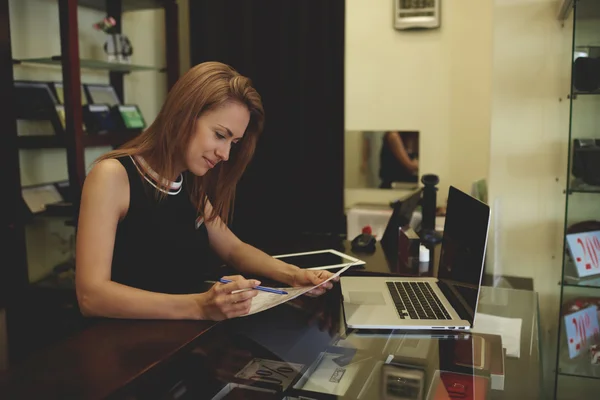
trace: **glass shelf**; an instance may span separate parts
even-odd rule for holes
[[[164,68],[131,64],[104,61],[100,60],[80,59],[80,68],[99,70],[104,70],[114,72],[124,72],[122,73],[141,71],[156,71],[163,72]],[[53,56],[55,57],[41,58],[31,58],[18,60],[14,60],[16,64],[36,64],[60,66],[62,65],[61,58],[60,56]]]
[[[570,185],[569,189],[569,193],[600,193],[600,186],[591,185],[585,183],[579,179],[573,179]]]
[[[600,288],[600,276],[591,277],[587,278],[577,278],[573,277],[573,278],[565,276],[564,281],[564,286],[574,287],[589,288]]]
[[[563,282],[564,286],[586,288],[600,288],[600,275],[593,276],[581,278],[577,277],[576,267],[572,260],[569,256],[565,255],[564,266],[564,273]]]
[[[600,378],[600,365],[591,364],[591,357],[588,350],[583,351],[580,355],[572,359],[569,356],[568,347],[566,341],[566,333],[564,330],[564,324],[561,320],[561,340],[559,352],[559,364],[558,375],[597,379]],[[593,338],[589,340],[593,342]]]
[[[583,362],[580,359],[579,363],[573,363],[566,368],[565,369],[565,364],[561,364],[561,368],[558,375],[585,378],[596,379],[600,378],[600,368],[596,365],[589,364],[586,369],[582,373],[572,372],[570,371],[581,371]],[[570,362],[575,361],[573,360],[569,360]]]
[[[140,132],[138,131],[128,132],[111,132],[104,134],[84,134],[83,139],[83,147],[119,146],[134,137]],[[66,147],[65,139],[61,136],[51,135],[40,135],[36,136],[18,136],[18,147],[22,149],[58,148],[62,148]]]
[[[585,91],[580,91],[574,88],[573,89],[573,96],[588,95],[600,95],[600,90],[593,91],[589,92]]]

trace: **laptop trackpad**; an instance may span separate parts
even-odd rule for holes
[[[350,298],[350,303],[360,305],[386,305],[385,300],[383,296],[380,292],[360,291],[352,291],[348,293]]]

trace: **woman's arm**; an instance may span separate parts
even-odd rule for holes
[[[229,265],[237,269],[241,274],[252,274],[266,277],[289,285],[293,285],[295,276],[299,270],[298,267],[285,263],[266,254],[258,249],[243,242],[217,217],[215,220],[206,223],[210,244],[212,248],[223,261]],[[212,205],[208,202],[206,208],[205,215],[210,215],[212,212]]]
[[[118,160],[110,159],[102,161],[95,166],[86,178],[82,193],[76,245],[76,290],[81,312],[87,316],[97,316],[125,318],[200,319],[199,308],[192,296],[181,295],[177,296],[150,292],[130,287],[111,281],[111,268],[117,225],[127,212],[129,204],[129,185],[127,173]]]
[[[95,166],[86,178],[82,194],[77,236],[76,263],[76,291],[81,312],[87,316],[98,316],[114,318],[149,319],[205,319],[218,320],[245,314],[250,306],[250,299],[255,296],[257,291],[250,291],[233,294],[234,290],[256,286],[260,283],[233,277],[234,282],[225,285],[217,284],[204,294],[175,295],[151,292],[123,285],[111,280],[112,261],[117,225],[127,212],[129,205],[129,183],[126,171],[118,160],[110,159],[102,161]]]
[[[385,137],[387,144],[391,150],[396,159],[397,159],[408,169],[414,172],[418,171],[418,162],[414,160],[411,160],[408,154],[400,136],[399,132],[389,132]]]
[[[208,232],[210,245],[222,260],[242,273],[263,276],[291,286],[305,286],[318,285],[332,275],[329,271],[317,271],[302,269],[272,257],[254,247],[243,242],[218,218],[206,224]],[[311,295],[319,295],[333,286],[328,282],[320,287],[310,292]],[[208,202],[205,215],[210,215],[212,211],[212,205]]]

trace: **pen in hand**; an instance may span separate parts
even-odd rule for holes
[[[280,290],[270,288],[262,286],[257,286],[248,290],[252,290],[252,289],[271,293],[284,295],[288,294],[287,292]],[[218,280],[221,283],[230,283],[233,281],[226,279],[222,278]]]

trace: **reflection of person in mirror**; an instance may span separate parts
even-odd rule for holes
[[[370,188],[378,187],[379,183],[379,154],[381,146],[381,139],[383,132],[373,131],[364,131],[362,134],[362,156],[360,168],[361,178],[364,179],[364,186]]]
[[[380,156],[380,177],[381,181],[380,188],[391,188],[393,182],[418,182],[418,132],[407,132],[389,131],[384,134]]]

